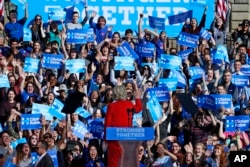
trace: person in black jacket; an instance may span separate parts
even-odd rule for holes
[[[54,167],[54,165],[52,159],[48,153],[47,152],[48,146],[46,142],[42,141],[38,141],[36,148],[36,151],[39,156],[40,156],[36,163],[35,163],[34,167]]]

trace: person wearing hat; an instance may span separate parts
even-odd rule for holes
[[[59,90],[58,88],[57,93],[59,93],[59,96],[56,98],[59,100],[64,104],[66,100],[67,96],[67,90],[68,90],[66,85],[64,84],[60,84],[59,86]]]

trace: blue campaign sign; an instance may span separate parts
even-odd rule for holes
[[[18,6],[22,6],[22,9],[24,9],[24,6],[27,2],[27,0],[11,0],[11,3],[17,5]]]
[[[5,88],[3,87],[8,88],[10,87],[10,85],[7,75],[0,74],[0,88]]]
[[[58,163],[57,152],[56,150],[48,150],[47,152],[51,158],[53,162],[54,166],[55,167],[59,167]]]
[[[228,53],[227,48],[222,45],[218,45],[217,48],[217,49],[214,55],[213,54],[213,59],[220,59],[224,61],[225,62],[229,63]]]
[[[58,21],[65,20],[66,16],[66,13],[63,8],[57,8],[53,9],[50,9],[48,13],[48,18],[49,20]]]
[[[134,59],[130,57],[120,57],[116,56],[115,59],[115,63],[114,70],[120,70],[133,71],[135,70],[134,63]]]
[[[39,68],[39,61],[41,60],[27,57],[25,58],[24,71],[26,72],[37,73]]]
[[[138,122],[137,124],[137,120],[142,120],[142,111],[138,113],[134,113],[132,122],[132,126],[135,127],[139,127]]]
[[[191,77],[191,79],[198,79],[203,77],[205,73],[203,68],[199,67],[189,67],[189,73]]]
[[[84,136],[87,132],[88,134],[88,131],[86,125],[80,121],[77,121],[74,125],[73,130],[73,134],[79,138],[83,140],[84,138]]]
[[[92,116],[93,115],[82,107],[78,107],[75,112],[75,114],[77,114],[84,118],[87,118]]]
[[[12,141],[10,145],[11,145],[11,147],[15,149],[17,145],[23,143],[27,143],[27,142],[26,138],[21,138],[19,139],[18,139],[14,141]]]
[[[156,96],[151,96],[149,100],[148,98],[149,101],[147,103],[147,108],[148,108],[154,122],[155,124],[162,116],[162,108]]]
[[[168,17],[169,21],[170,26],[171,25],[174,24],[181,23],[185,22],[189,17],[189,19],[193,18],[193,12],[194,11],[190,10],[189,11],[174,15]]]
[[[170,73],[169,79],[170,78],[177,78],[177,87],[184,88],[186,87],[187,83],[186,82],[186,78],[184,74],[179,71],[175,70],[171,70]]]
[[[3,130],[2,125],[0,123],[0,134]]]
[[[60,120],[66,119],[65,118],[65,114],[60,111],[63,109],[64,105],[62,102],[55,98],[54,101],[49,110],[50,115],[51,115],[59,119]]]
[[[228,132],[234,132],[238,130],[243,131],[249,130],[249,119],[250,119],[249,115],[243,115],[239,116],[227,116],[226,119],[225,131]]]
[[[250,66],[245,66],[241,68],[240,71],[249,77],[250,77]]]
[[[149,24],[150,27],[154,29],[163,30],[165,30],[165,18],[161,18],[150,16],[148,16]]]
[[[163,54],[162,53],[159,61],[159,66],[163,69],[179,69],[181,64],[182,64],[182,59],[180,57],[171,55]]]
[[[86,71],[85,67],[86,69],[85,60],[83,59],[68,59],[65,64],[67,71],[68,69],[70,73],[84,73]]]
[[[30,29],[28,28],[23,28],[24,36],[23,37],[23,41],[32,41],[32,34]]]
[[[32,114],[41,114],[46,117],[44,118],[47,120],[53,120],[53,116],[49,113],[50,106],[36,103],[33,103],[32,106]]]
[[[183,62],[187,59],[188,59],[188,56],[191,55],[189,54],[193,52],[193,49],[190,49],[186,50],[178,52],[178,56],[180,56],[181,57]]]
[[[178,79],[176,78],[165,78],[167,79],[163,78],[161,78],[160,77],[158,86],[161,87],[167,87],[168,89],[168,91],[175,91],[177,86],[177,83]]]
[[[43,54],[42,57],[43,57],[43,61],[42,66],[46,68],[61,69],[62,67],[62,61],[64,57],[63,55],[51,54]]]
[[[213,97],[209,95],[201,95],[197,97],[197,106],[201,108],[210,109],[212,109],[213,110],[215,106],[215,102]]]
[[[238,87],[243,87],[248,85],[249,81],[249,76],[245,75],[232,75],[232,80],[231,78],[232,83],[236,85]]]
[[[80,44],[86,44],[87,42],[87,37],[88,37],[87,33],[87,29],[74,29],[70,30],[67,30],[67,40],[66,38],[67,43]]]
[[[104,131],[104,124],[102,120],[103,119],[95,119],[88,124],[88,129],[91,134],[92,132],[93,137],[95,137],[99,139],[101,139],[103,135]]]
[[[177,44],[193,48],[196,48],[197,47],[197,43],[199,39],[199,36],[198,35],[194,35],[182,32],[181,32],[178,37],[177,42]]]
[[[206,40],[208,41],[211,37],[211,36],[207,30],[203,28],[200,30],[199,36],[200,34],[200,38],[201,37]]]
[[[193,15],[200,23],[204,10],[204,6],[193,5],[192,0],[126,0],[88,0],[88,10],[91,11],[95,10],[98,15],[94,21],[96,22],[98,16],[102,16],[106,17],[107,25],[113,26],[113,32],[118,31],[122,34],[124,34],[124,31],[129,28],[133,30],[137,28],[137,23],[139,18],[139,14],[143,12],[144,16],[142,23],[142,27],[149,28],[148,16],[153,16],[161,18],[166,18],[165,23],[165,29],[169,37],[176,37],[182,29],[183,24],[178,24],[170,25],[168,17],[174,15],[192,10],[193,11]],[[26,25],[29,25],[33,20],[36,14],[40,14],[44,18],[48,18],[48,13],[51,9],[60,8],[64,8],[67,13],[67,15],[70,19],[65,20],[71,21],[72,10],[74,11],[78,11],[80,15],[80,22],[85,16],[84,7],[83,3],[76,3],[71,0],[27,0],[29,5],[28,9],[29,17],[27,21]],[[214,18],[214,0],[210,0],[206,2],[207,9],[206,22],[205,28],[207,29],[211,27],[210,26]],[[24,12],[23,8],[18,8],[18,15],[19,19],[24,16]],[[39,7],[36,5],[39,4]]]
[[[154,44],[144,44],[138,43],[137,45],[136,43],[135,49],[136,53],[141,57],[152,57],[154,56],[155,46]]]
[[[132,57],[134,59],[138,59],[138,56],[136,52],[132,49],[128,42],[123,42],[122,45],[116,48],[117,52],[121,55],[119,56],[123,56]]]
[[[194,90],[196,84],[199,83],[200,83],[200,79],[189,79],[189,90],[192,91]]]
[[[207,0],[192,0],[192,3],[198,5],[202,5],[203,6],[207,4]]]
[[[38,161],[39,157],[40,156],[36,153],[38,152],[31,152],[31,161],[33,165]]]
[[[112,127],[108,127],[106,130],[106,140],[110,140],[127,141],[133,141],[131,140],[139,141],[150,140],[154,139],[154,128],[150,127],[144,128],[128,128]]]
[[[95,36],[93,28],[88,28],[87,31],[87,42],[94,42],[95,40]]]
[[[3,166],[4,167],[16,167],[16,164],[13,163],[9,157],[5,162]]]
[[[167,87],[156,87],[154,88],[148,88],[147,91],[147,95],[149,99],[153,96],[156,96],[158,100],[158,101],[162,102],[160,101],[168,101],[170,99],[168,89]]]
[[[226,109],[231,109],[232,107],[232,96],[230,94],[218,95],[212,94],[214,95],[210,95],[214,98],[215,104],[215,109],[217,109],[217,110],[221,108],[222,107],[224,107]]]
[[[41,119],[41,114],[22,114],[21,117],[21,129],[24,130],[28,130],[39,129],[41,128],[40,117]]]

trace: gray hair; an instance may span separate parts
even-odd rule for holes
[[[121,85],[122,86],[115,86],[113,89],[113,96],[114,100],[126,100],[127,96],[127,92],[125,86]]]

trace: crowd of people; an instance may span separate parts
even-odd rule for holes
[[[17,10],[10,10],[8,16],[9,22],[0,26],[0,29],[5,33],[0,38],[0,75],[8,77],[10,87],[0,87],[0,121],[2,128],[0,136],[0,167],[9,162],[19,167],[51,167],[55,164],[47,152],[55,150],[59,167],[93,167],[115,166],[119,163],[120,153],[117,143],[106,142],[105,137],[96,137],[87,132],[81,139],[73,133],[72,128],[76,122],[80,121],[88,126],[91,121],[102,118],[105,126],[125,126],[119,120],[127,121],[126,115],[119,114],[119,110],[125,106],[118,105],[120,100],[126,101],[126,105],[134,106],[137,112],[142,112],[142,117],[136,119],[132,125],[132,118],[126,126],[147,127],[153,127],[155,131],[154,141],[143,141],[138,150],[138,162],[141,167],[149,166],[154,167],[202,167],[206,166],[217,167],[225,167],[229,166],[230,151],[249,150],[250,142],[250,130],[230,132],[225,131],[225,118],[229,116],[250,115],[250,86],[238,87],[231,80],[233,75],[248,75],[240,71],[242,67],[248,67],[248,61],[250,45],[250,37],[249,20],[245,19],[231,35],[233,42],[232,46],[226,45],[231,7],[230,2],[227,7],[227,16],[225,21],[217,14],[208,32],[212,35],[208,40],[200,38],[198,45],[182,63],[177,71],[181,73],[185,79],[186,85],[169,92],[169,100],[161,101],[162,116],[158,121],[154,122],[147,106],[148,100],[147,89],[158,87],[160,78],[171,78],[171,69],[156,69],[158,60],[163,53],[173,56],[178,56],[178,52],[191,49],[185,46],[170,46],[167,32],[147,29],[142,29],[143,14],[140,14],[138,24],[138,35],[135,39],[133,29],[126,29],[124,36],[117,32],[112,32],[112,26],[107,26],[105,16],[100,16],[95,24],[94,20],[97,14],[94,10],[90,15],[86,5],[85,10],[85,18],[79,22],[79,12],[73,12],[72,21],[65,24],[62,19],[59,23],[50,19],[45,28],[42,16],[37,13],[29,27],[32,33],[32,41],[23,42],[23,28],[28,16],[28,4],[25,5],[25,17],[17,21]],[[54,117],[52,121],[47,120],[43,115],[40,120],[42,129],[21,130],[20,126],[22,114],[32,114],[32,104],[36,103],[51,106],[56,99],[66,105],[67,101],[80,101],[77,107],[82,107],[92,116],[85,118],[77,114],[74,107],[68,109],[65,119],[59,119]],[[183,107],[178,97],[178,93],[189,93],[195,105],[200,95],[219,94],[232,94],[232,108],[221,108],[216,112],[206,108],[198,107],[198,111],[193,115],[187,116],[188,109]],[[138,44],[154,44],[155,52],[149,56],[141,56],[133,63],[135,71],[115,70],[115,56],[121,56],[117,50],[125,41],[134,50]],[[87,21],[94,32],[96,39],[92,42],[75,44],[67,43],[67,30],[86,28]],[[206,7],[200,23],[194,18],[188,20],[184,23],[182,32],[198,36],[206,21]],[[43,68],[43,57],[44,53],[63,55],[62,68],[58,69]],[[85,73],[71,73],[65,67],[65,61],[71,59],[84,59],[85,65]],[[216,48],[220,45],[227,47],[229,62],[223,61],[219,64],[213,61],[211,50]],[[190,76],[189,67],[202,67],[205,73],[202,78],[198,80],[192,88],[189,82]],[[27,57],[40,60],[38,73],[25,72],[23,68]],[[15,148],[11,147],[11,142],[25,137],[27,142],[18,144]],[[32,161],[32,152],[37,152],[39,157],[36,161]],[[75,99],[73,95],[81,93],[81,99]],[[126,97],[120,93],[126,90]],[[119,117],[110,119],[111,115]],[[62,29],[58,28],[60,23]]]

